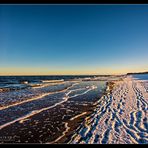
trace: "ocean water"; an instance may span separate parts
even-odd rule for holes
[[[142,80],[148,80],[148,74],[136,74],[132,75],[134,78]]]
[[[1,113],[0,122],[0,128],[10,123],[17,122],[15,121],[19,120],[25,116],[28,116],[40,113],[44,110],[47,110],[53,108],[58,105],[68,101],[70,99],[73,101],[77,100],[81,102],[83,99],[85,103],[89,102],[93,102],[98,96],[102,94],[106,87],[106,82],[104,81],[93,81],[91,80],[87,81],[83,81],[89,78],[91,77],[89,76],[26,76],[10,77],[6,76],[2,77],[1,75],[0,80],[0,115]],[[90,76],[93,77],[95,76]]]
[[[1,76],[0,79],[0,137],[5,135],[8,136],[16,136],[15,141],[18,137],[18,141],[23,143],[27,141],[31,143],[37,143],[41,141],[44,142],[48,142],[54,140],[62,135],[67,128],[67,123],[72,119],[83,113],[93,111],[94,104],[101,98],[104,93],[106,89],[106,85],[108,80],[116,79],[118,77],[104,76],[43,76]],[[76,124],[80,124],[84,121],[82,120]]]
[[[77,79],[88,78],[95,77],[93,76],[82,75],[80,76],[70,76],[66,75],[68,76],[0,76],[0,89],[6,88],[15,89],[19,89],[29,87],[33,85],[33,84],[35,85],[40,84],[40,85],[51,80],[51,82],[54,80],[61,80],[65,81]]]

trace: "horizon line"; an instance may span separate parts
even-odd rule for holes
[[[147,71],[143,71],[133,72],[117,73],[112,73],[108,74],[110,73],[106,74],[0,74],[0,76],[106,76],[121,75],[133,74],[148,73],[148,69]]]
[[[22,75],[21,74],[19,75],[20,74],[16,75],[18,74],[14,75],[13,74],[7,75],[0,75],[1,76],[104,76],[117,75],[125,75],[128,73],[124,74],[48,74],[50,75],[46,74],[44,75],[43,73],[42,75],[36,74],[32,74],[28,75],[30,74]]]

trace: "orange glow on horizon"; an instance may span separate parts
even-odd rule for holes
[[[44,68],[46,67],[39,68],[33,67],[35,68],[27,67],[29,68],[16,67],[12,67],[10,68],[0,68],[0,73],[1,77],[3,75],[110,75],[125,74],[131,72],[141,72],[148,71],[148,68],[140,67],[139,69],[138,67],[136,68],[132,67],[134,68],[87,68],[89,69],[85,68],[81,69],[80,68],[69,70],[71,69],[59,68]]]

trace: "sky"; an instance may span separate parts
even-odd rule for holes
[[[0,75],[56,75],[95,74],[122,74],[130,72],[148,71],[148,5],[0,5]]]

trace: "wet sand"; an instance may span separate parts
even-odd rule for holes
[[[75,105],[76,102],[72,103],[70,100],[50,110],[44,111],[25,120],[21,120],[14,123],[0,130],[0,136],[10,136],[14,137],[15,135],[15,140],[13,141],[6,141],[6,143],[33,143],[55,143],[61,141],[66,140],[66,136],[67,136],[76,129],[86,116],[90,114],[93,111],[94,107],[92,103],[91,102],[84,106],[83,102],[77,101],[78,105]],[[85,112],[87,113],[79,117],[78,115],[82,114]],[[71,120],[69,120],[73,118],[75,119]],[[78,116],[78,118],[74,117]]]
[[[68,91],[64,89],[65,99],[53,105],[49,106],[50,104],[50,96],[52,99],[51,100],[53,104],[55,98],[51,94],[43,99],[37,98],[39,99],[28,99],[24,102],[19,103],[10,105],[2,109],[3,117],[1,121],[0,132],[0,137],[1,143],[66,143],[69,139],[75,130],[84,120],[84,118],[91,114],[95,107],[94,102],[101,98],[102,92],[98,93],[98,88],[94,87],[94,86],[86,88],[83,90],[80,85],[80,89],[75,86],[71,86],[73,87],[68,87]],[[39,110],[35,110],[29,114],[25,115],[26,112],[24,111],[34,109],[36,108]],[[73,88],[78,93],[73,93]],[[58,92],[59,94],[63,92]],[[34,104],[31,103],[34,101]],[[23,114],[26,116],[22,116]],[[20,116],[22,117],[18,118]],[[16,113],[16,118],[15,116]]]

